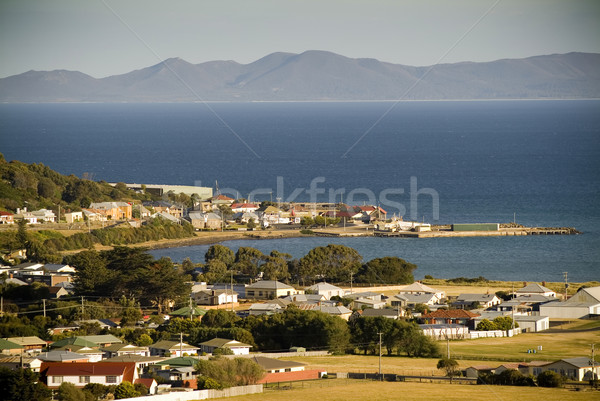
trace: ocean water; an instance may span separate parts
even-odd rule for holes
[[[600,280],[600,100],[579,101],[403,102],[293,103],[127,104],[0,104],[0,150],[8,160],[43,163],[64,174],[91,174],[95,180],[213,186],[217,180],[222,192],[260,200],[305,201],[342,201],[355,204],[378,203],[392,215],[435,223],[484,222],[516,222],[531,226],[577,227],[584,235],[548,237],[420,239],[295,239],[276,241],[231,241],[227,246],[254,246],[266,252],[275,249],[300,257],[314,246],[336,242],[355,247],[366,260],[385,255],[400,256],[418,265],[417,278],[429,273],[437,277],[478,276],[501,279],[560,281],[565,270],[573,281]],[[206,246],[152,251],[154,255],[202,261]]]

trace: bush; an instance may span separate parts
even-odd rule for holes
[[[314,233],[315,232],[309,229],[302,229],[301,231],[300,229],[300,233],[306,235],[313,235]]]
[[[537,378],[537,382],[539,386],[544,387],[562,387],[564,381],[563,377],[559,374],[551,370],[547,370],[539,374]]]

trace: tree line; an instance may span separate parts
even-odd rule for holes
[[[331,244],[314,248],[300,259],[293,259],[291,255],[274,250],[267,255],[252,247],[240,247],[235,253],[229,248],[223,245],[218,244],[210,247],[205,255],[205,263],[201,266],[203,273],[198,279],[212,283],[225,279],[232,273],[246,276],[251,279],[259,277],[268,280],[276,280],[306,285],[324,280],[331,282],[351,282],[377,284],[408,284],[414,281],[413,271],[418,267],[398,257],[389,257],[377,258],[364,263],[361,256],[355,249],[343,245]]]

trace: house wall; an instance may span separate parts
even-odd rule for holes
[[[567,319],[572,318],[582,318],[588,316],[590,313],[590,308],[582,306],[572,307],[566,305],[562,306],[540,305],[540,315],[544,316],[548,316],[550,318],[563,318]]]
[[[116,383],[107,383],[107,376],[94,376],[90,375],[90,379],[89,383],[97,383],[105,385],[116,385],[120,384],[123,380],[123,375],[116,376]],[[88,383],[86,382],[80,383],[80,376],[62,376],[63,379],[62,382],[68,382],[73,384],[77,387],[83,387]],[[55,383],[53,378],[58,376],[47,376],[47,384],[49,388],[58,388],[61,383]]]
[[[308,380],[312,380],[319,379],[321,375],[321,371],[317,370],[306,370],[302,371],[281,372],[275,373],[267,373],[258,383],[262,384],[282,382],[291,381]]]
[[[578,381],[582,381],[587,373],[592,371],[592,367],[582,368],[578,368],[570,364],[563,361],[559,361],[542,367],[542,371],[550,370]],[[600,366],[595,368],[596,375],[600,376]]]

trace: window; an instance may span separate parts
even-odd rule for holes
[[[79,376],[79,383],[90,383],[90,376]]]
[[[58,384],[63,382],[63,376],[52,376],[52,383],[54,384]]]
[[[112,384],[117,383],[117,376],[106,376],[106,383],[110,383]]]

